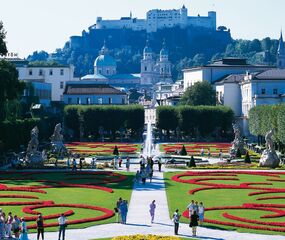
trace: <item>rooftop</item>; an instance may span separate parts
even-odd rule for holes
[[[285,69],[272,69],[264,71],[257,73],[253,73],[252,75],[254,80],[285,80]]]
[[[244,78],[245,74],[231,74],[226,76],[225,76],[215,82],[215,84],[220,85],[218,84],[231,83],[236,83],[241,82]]]

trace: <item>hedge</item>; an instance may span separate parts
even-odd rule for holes
[[[64,112],[64,121],[65,127],[73,131],[73,136],[78,139],[80,132],[80,126],[83,127],[84,137],[88,137],[89,135],[98,136],[99,134],[99,130],[102,126],[105,131],[110,131],[114,134],[122,128],[130,130],[134,132],[138,132],[142,130],[144,126],[144,111],[143,107],[138,105],[118,106],[86,106],[70,105],[65,107]]]
[[[166,106],[162,106],[157,108],[157,125],[159,129],[168,131],[176,129],[178,127],[183,131],[185,135],[190,135],[195,136],[200,133],[203,136],[207,136],[213,133],[214,131],[219,130],[220,134],[222,135],[231,129],[231,125],[234,119],[234,115],[233,111],[229,107],[221,106],[178,106],[174,107]]]

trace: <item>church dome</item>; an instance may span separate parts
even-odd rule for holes
[[[95,59],[94,66],[97,67],[116,67],[117,65],[115,59],[109,55],[100,55]]]
[[[168,55],[168,50],[164,48],[162,48],[160,52],[160,55]]]

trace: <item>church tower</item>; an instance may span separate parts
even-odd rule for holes
[[[284,69],[285,69],[285,48],[283,38],[282,32],[281,30],[281,34],[280,36],[278,49],[277,54],[277,68]]]
[[[170,62],[168,57],[169,55],[166,45],[165,38],[163,41],[162,48],[160,52],[160,58],[158,63],[159,69],[159,73],[160,81],[163,82],[171,83],[172,81],[171,66],[171,62]]]
[[[155,77],[154,68],[155,62],[153,58],[153,54],[152,50],[149,45],[149,41],[147,39],[146,46],[143,52],[143,58],[141,61],[141,84],[144,85],[148,85],[153,84]]]

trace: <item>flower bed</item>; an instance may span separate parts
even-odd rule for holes
[[[201,172],[193,171],[189,171],[172,176],[172,181],[179,182],[185,184],[191,184],[192,188],[189,190],[189,194],[193,195],[201,191],[214,191],[218,189],[237,189],[237,191],[247,190],[245,196],[252,196],[264,194],[285,193],[285,188],[279,187],[274,187],[273,182],[284,182],[285,172],[247,171],[234,171],[230,172],[224,171],[205,171]],[[205,209],[206,213],[205,222],[218,225],[222,225],[241,228],[266,231],[281,232],[285,233],[285,205],[283,202],[279,203],[261,203],[245,202],[239,206],[224,205],[222,206],[210,206]],[[255,176],[263,177],[264,181],[241,182],[240,180],[242,175]],[[255,201],[278,199],[283,200],[285,196],[267,196],[255,198]],[[265,220],[252,219],[252,213],[257,210],[259,214],[263,211],[272,213],[260,215],[258,215],[260,219],[267,219]],[[247,217],[237,215],[241,210],[246,210]],[[182,215],[186,218],[189,218],[189,210],[185,210]],[[208,213],[211,211],[219,211],[219,214],[212,215]],[[227,183],[227,181],[231,181],[237,182],[237,184]],[[229,211],[240,210],[234,212],[234,214]],[[272,177],[269,179],[265,179],[268,177]],[[221,183],[217,183],[217,181],[221,181]],[[214,218],[210,216],[216,216]]]

